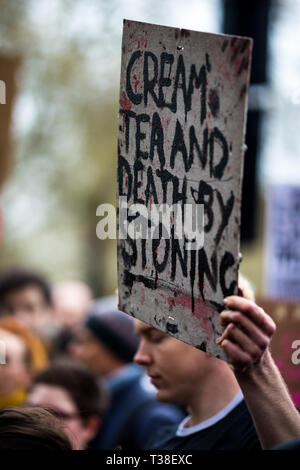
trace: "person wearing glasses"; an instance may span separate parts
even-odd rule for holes
[[[107,406],[108,398],[106,393],[92,373],[82,365],[68,359],[59,359],[52,363],[48,368],[37,375],[29,392],[27,402],[27,406],[36,407],[41,407],[45,409],[61,421],[64,430],[70,440],[74,450],[82,450],[87,449],[90,441],[94,438],[101,426],[102,418]]]

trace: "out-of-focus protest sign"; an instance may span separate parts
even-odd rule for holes
[[[288,386],[292,398],[296,406],[300,408],[300,302],[289,302],[269,299],[262,297],[257,299],[257,303],[274,319],[277,329],[272,339],[271,348],[272,355]]]
[[[210,34],[124,20],[120,91],[118,177],[118,248],[119,306],[121,310],[213,355],[226,359],[222,349],[214,343],[222,331],[219,320],[224,297],[237,292],[241,192],[244,146],[244,136],[252,40],[247,38]]]
[[[277,298],[300,300],[300,186],[288,185],[275,185],[270,187],[267,194],[267,211],[266,238],[265,242],[266,252],[265,275],[265,292],[267,296]]]
[[[20,64],[20,60],[18,57],[0,56],[0,189],[7,175],[10,164],[11,142],[10,130],[13,105],[17,90],[16,79],[17,72]]]

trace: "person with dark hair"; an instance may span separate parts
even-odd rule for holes
[[[7,408],[0,411],[0,450],[51,450],[55,451],[60,450],[72,450],[70,442],[67,436],[64,432],[60,423],[52,414],[45,410],[40,408],[31,408]]]
[[[85,364],[99,377],[103,378],[111,395],[111,403],[100,430],[92,444],[94,449],[115,449],[118,445],[124,450],[136,450],[143,449],[151,433],[166,424],[177,422],[183,417],[183,413],[176,406],[159,404],[152,393],[144,385],[144,370],[132,362],[139,341],[134,332],[133,319],[124,313],[111,307],[103,308],[103,300],[94,303],[84,326],[78,330],[69,351]]]
[[[50,286],[43,276],[34,271],[22,268],[16,268],[3,272],[0,278],[0,316],[14,316],[18,321],[42,338],[48,338],[51,333],[52,323],[53,325],[51,291]]]
[[[90,441],[94,438],[100,427],[103,415],[106,410],[108,402],[107,392],[101,387],[94,375],[84,366],[68,359],[59,359],[54,362],[45,370],[40,373],[36,376],[28,396],[27,404],[31,406],[37,406],[45,408],[61,420],[74,449],[85,449]]]

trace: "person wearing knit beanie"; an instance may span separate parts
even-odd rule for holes
[[[97,310],[97,303],[95,303],[93,313],[89,315],[86,322],[86,326],[96,338],[100,340],[116,357],[125,362],[130,362],[132,361],[139,344],[139,340],[135,333],[132,319],[129,316],[118,310],[112,310],[108,312],[99,313]]]
[[[97,375],[103,377],[109,377],[120,371],[122,367],[129,363],[133,363],[133,358],[139,344],[139,340],[135,333],[133,319],[126,314],[118,310],[116,304],[116,300],[108,302],[105,300],[99,299],[92,303],[83,326],[79,327],[75,330],[75,337],[69,346],[69,350],[73,356],[83,362]]]

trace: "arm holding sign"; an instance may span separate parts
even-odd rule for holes
[[[261,308],[252,301],[238,296],[229,296],[224,302],[228,310],[222,311],[221,316],[222,324],[226,327],[221,337],[217,340],[229,358],[234,369],[235,375],[244,395],[245,400],[250,411],[263,448],[267,449],[300,436],[300,416],[293,403],[283,379],[271,356],[269,345],[276,328],[275,324],[269,315]]]

